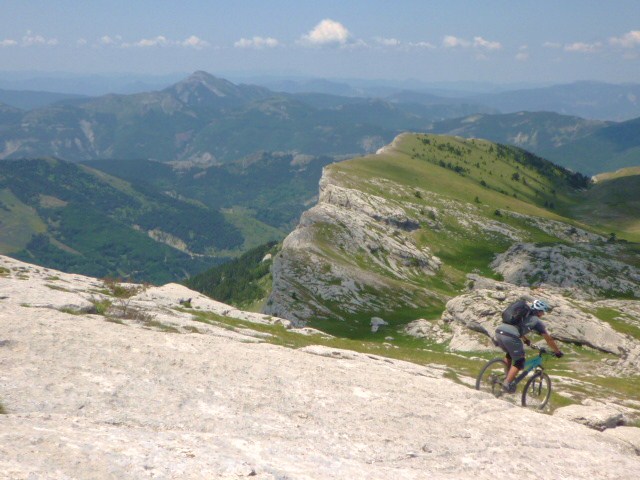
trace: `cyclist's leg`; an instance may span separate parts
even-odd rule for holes
[[[508,372],[512,365],[512,359],[508,352],[505,355],[505,362],[507,369]]]
[[[510,384],[515,378],[518,372],[523,368],[525,356],[524,353],[524,343],[518,338],[497,334],[496,338],[498,345],[507,353],[509,367],[505,381],[505,384]]]
[[[525,360],[524,356],[514,361],[512,365],[508,371],[506,379],[505,378],[505,383],[511,383],[516,377],[518,373],[524,366]]]

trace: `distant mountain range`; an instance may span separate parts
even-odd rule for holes
[[[82,95],[68,94],[43,91],[15,90],[8,90],[0,89],[0,104],[4,104],[22,110],[30,110],[45,107],[64,100],[84,98]]]
[[[627,84],[620,85],[595,82],[578,82],[569,84],[480,95],[471,97],[473,101],[492,107],[504,113],[511,113],[521,111],[551,111],[566,115],[577,116],[590,119],[622,121],[640,117],[640,84]]]
[[[568,168],[590,175],[640,165],[640,118],[618,123],[589,120],[547,112],[520,112],[511,114],[489,115],[472,115],[467,117],[434,123],[429,130],[434,133],[456,135],[467,138],[482,138],[501,143],[515,145],[528,150]]]
[[[405,130],[422,130],[431,121],[465,115],[478,110],[455,102],[430,106],[396,104],[381,100],[329,97],[319,98],[314,95],[279,94],[262,87],[247,85],[238,85],[202,72],[197,72],[186,79],[161,91],[126,95],[108,95],[96,98],[67,100],[26,112],[7,111],[0,129],[0,158],[54,156],[72,161],[106,158],[149,158],[163,161],[196,160],[219,164],[235,160],[259,151],[275,151],[296,152],[315,155],[349,155],[370,152],[389,142],[398,133]]]
[[[422,84],[418,82],[404,85],[376,85],[365,82],[336,82],[325,80],[308,80],[294,81],[265,81],[261,83],[274,90],[290,93],[312,92],[333,95],[357,97],[377,97],[393,102],[403,102],[427,104],[463,104],[481,106],[483,110],[498,113],[513,113],[523,111],[546,111],[598,120],[622,121],[640,117],[640,84],[611,84],[600,82],[579,82],[539,87],[519,88],[474,84],[465,85],[454,82],[446,84]]]
[[[163,161],[189,161],[207,165],[221,165],[265,152],[280,152],[339,158],[373,152],[404,131],[431,132],[483,138],[527,148],[564,166],[591,174],[639,164],[640,158],[635,142],[638,123],[632,120],[618,124],[539,110],[544,108],[583,113],[588,117],[602,116],[605,107],[618,118],[640,113],[636,98],[640,91],[637,85],[622,86],[588,83],[454,98],[431,93],[397,89],[386,91],[385,98],[363,97],[367,89],[354,89],[327,81],[288,86],[294,93],[278,93],[264,87],[232,83],[204,72],[198,72],[162,90],[128,95],[108,95],[92,98],[60,98],[52,104],[26,111],[0,102],[0,158],[32,158],[53,156],[71,161],[142,158]],[[56,98],[47,93],[33,98],[23,92],[31,103]],[[536,111],[501,114],[497,112],[516,108]],[[326,93],[304,92],[316,88]],[[333,90],[350,96],[332,94]]]

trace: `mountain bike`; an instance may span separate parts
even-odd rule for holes
[[[531,344],[531,348],[539,351],[538,355],[526,361],[524,367],[518,376],[513,380],[516,386],[529,375],[528,374],[533,371],[533,375],[527,381],[522,392],[521,400],[522,406],[541,410],[546,406],[550,398],[552,389],[550,378],[544,370],[544,358],[552,354],[547,349]],[[503,388],[503,383],[506,377],[507,371],[507,365],[504,357],[491,359],[483,368],[477,377],[475,386],[477,390],[491,392],[494,396],[499,397],[506,393]]]

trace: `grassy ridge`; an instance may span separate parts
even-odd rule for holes
[[[512,147],[503,147],[485,141],[427,135],[405,135],[384,153],[351,160],[331,166],[332,174],[346,179],[349,186],[389,199],[414,205],[419,210],[434,205],[438,208],[442,229],[422,228],[415,233],[418,245],[427,246],[446,264],[441,275],[425,280],[425,286],[438,290],[438,281],[443,294],[453,295],[463,284],[466,274],[474,271],[490,277],[496,277],[488,266],[496,254],[506,250],[512,241],[502,235],[489,236],[473,226],[459,224],[459,209],[466,209],[487,222],[498,222],[518,232],[522,237],[534,242],[554,242],[558,239],[540,230],[523,219],[507,215],[511,212],[565,222],[587,229],[591,227],[561,215],[577,204],[576,196],[587,179]],[[407,198],[405,191],[394,191],[376,183],[380,177],[415,192],[413,198]]]

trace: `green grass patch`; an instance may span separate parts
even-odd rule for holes
[[[45,284],[46,287],[53,290],[66,292],[70,292],[70,290],[60,286],[53,284]]]
[[[93,303],[95,309],[95,313],[99,315],[106,315],[109,309],[112,305],[111,301],[107,299],[93,299],[92,298],[91,303]]]
[[[144,326],[151,329],[155,329],[167,333],[181,333],[180,330],[172,326],[156,320],[147,320],[143,322]]]
[[[82,315],[87,312],[84,312],[77,309],[69,307],[65,307],[58,309],[61,312],[66,313],[72,315]]]
[[[640,326],[624,320],[624,316],[619,310],[606,307],[601,307],[592,312],[597,318],[607,323],[615,330],[620,333],[629,335],[640,341]]]

